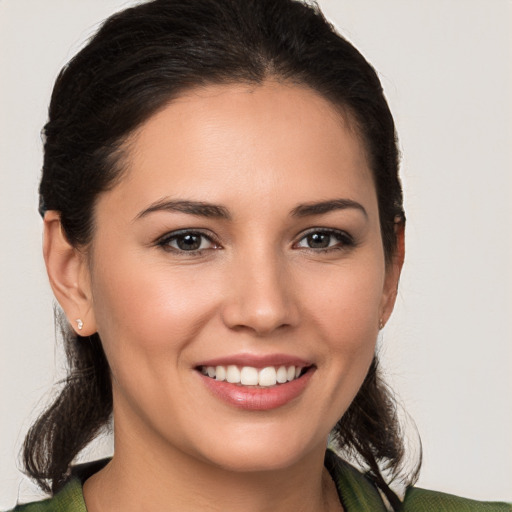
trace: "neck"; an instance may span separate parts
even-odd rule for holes
[[[189,512],[200,510],[211,512],[231,510],[243,510],[247,512],[287,512],[294,510],[303,512],[342,511],[334,484],[323,465],[325,447],[320,445],[290,467],[268,471],[252,471],[236,472],[217,467],[209,463],[169,447],[161,447],[156,451],[116,436],[116,453],[112,460],[105,468],[88,479],[84,486],[84,494],[88,512],[137,512],[143,509]]]

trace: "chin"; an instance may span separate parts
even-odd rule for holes
[[[304,432],[297,431],[273,432],[269,428],[260,432],[244,432],[242,436],[234,434],[228,437],[222,442],[211,443],[203,453],[203,457],[218,467],[231,472],[254,472],[277,471],[289,468],[298,463],[314,452],[321,453],[322,459],[327,443],[327,434],[319,439],[310,438],[310,442],[305,442],[308,437]]]

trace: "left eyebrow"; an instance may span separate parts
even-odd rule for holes
[[[365,208],[359,203],[353,200],[340,198],[342,199],[335,199],[319,202],[302,204],[296,207],[291,211],[291,215],[295,217],[303,217],[324,214],[335,210],[356,209],[362,212],[366,218],[368,218],[368,214]]]

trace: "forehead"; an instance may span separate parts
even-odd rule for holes
[[[281,202],[291,201],[298,202],[331,198],[333,188],[342,187],[344,195],[374,194],[373,181],[362,142],[350,119],[342,111],[313,90],[303,86],[273,82],[267,82],[261,85],[234,84],[214,85],[195,89],[176,98],[139,128],[126,145],[125,172],[123,178],[115,188],[129,200],[139,205],[166,196],[227,202],[238,199],[250,192],[253,197],[260,197],[262,206],[269,196],[279,197]]]

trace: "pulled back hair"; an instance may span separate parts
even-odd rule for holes
[[[191,88],[212,84],[235,83],[260,84],[270,79],[306,86],[323,96],[352,121],[365,147],[377,192],[382,238],[386,262],[390,263],[397,247],[395,224],[405,222],[398,171],[399,161],[394,123],[376,73],[360,53],[327,22],[317,6],[296,0],[153,0],[122,11],[107,19],[93,38],[63,69],[56,80],[49,109],[49,119],[44,128],[44,160],[40,191],[40,213],[53,209],[60,212],[63,230],[69,242],[76,247],[85,247],[91,242],[94,231],[94,207],[99,194],[113,187],[123,174],[123,143],[134,130],[178,96]],[[69,369],[63,387],[56,399],[31,428],[25,441],[23,456],[26,470],[44,490],[56,492],[65,484],[71,462],[108,422],[113,411],[109,368],[98,333],[86,338],[78,337],[63,321],[65,344]],[[375,358],[364,383],[350,407],[334,428],[332,435],[338,447],[362,462],[370,476],[396,508],[399,503],[388,483],[398,476],[404,460],[404,450],[393,398],[380,379],[377,362]],[[409,476],[408,484],[415,479],[419,465]],[[383,476],[383,468],[391,475],[387,482]]]

